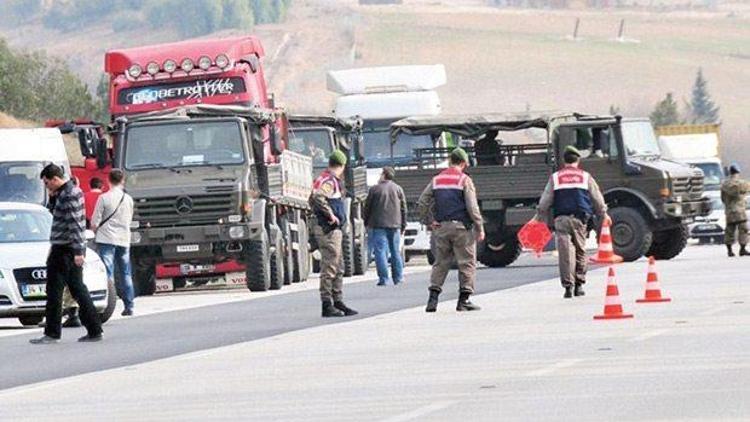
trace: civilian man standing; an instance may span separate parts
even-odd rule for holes
[[[65,181],[62,169],[54,164],[49,164],[42,170],[41,177],[47,189],[55,192],[57,197],[53,213],[53,219],[50,237],[51,246],[47,260],[47,284],[46,323],[44,336],[30,341],[34,344],[48,344],[58,342],[61,336],[61,313],[63,289],[67,285],[71,294],[80,307],[80,317],[88,333],[77,341],[86,342],[100,341],[102,337],[102,328],[92,300],[88,290],[82,279],[82,269],[84,262],[86,249],[85,238],[85,215],[83,193],[71,180]]]
[[[91,221],[92,229],[96,234],[96,241],[99,254],[106,267],[108,278],[122,283],[119,290],[122,291],[124,307],[123,316],[133,315],[134,299],[134,292],[129,251],[130,239],[130,227],[133,217],[133,200],[123,189],[125,175],[121,169],[113,169],[109,175],[110,190],[99,197]],[[115,277],[115,269],[119,273],[120,277]]]
[[[400,252],[400,237],[406,227],[406,215],[407,211],[405,195],[401,187],[393,181],[396,171],[391,167],[385,167],[382,172],[380,180],[378,184],[370,188],[364,210],[364,218],[366,226],[371,230],[372,241],[379,280],[378,285],[383,287],[390,278],[395,286],[403,281],[403,263]],[[391,277],[388,273],[388,257],[390,253]]]
[[[563,155],[564,167],[551,176],[540,199],[538,213],[534,218],[539,221],[546,221],[548,213],[552,208],[554,218],[555,240],[558,251],[559,269],[562,286],[565,290],[564,298],[586,295],[582,287],[586,281],[587,267],[585,245],[589,223],[595,214],[601,219],[606,218],[607,207],[597,183],[590,174],[579,168],[581,154],[574,146],[566,146]]]

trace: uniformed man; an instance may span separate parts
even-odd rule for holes
[[[729,169],[730,177],[722,184],[721,191],[721,199],[725,207],[726,224],[725,233],[725,243],[727,247],[728,257],[734,257],[735,255],[732,249],[736,234],[740,245],[739,256],[745,256],[750,254],[746,249],[748,238],[748,234],[746,208],[746,197],[750,188],[748,182],[740,178],[740,169],[738,164],[732,164]]]
[[[336,150],[329,156],[328,167],[314,180],[312,193],[310,197],[310,204],[316,217],[317,223],[314,227],[314,233],[321,255],[320,278],[320,293],[322,304],[322,317],[338,317],[355,315],[358,313],[344,304],[342,290],[344,269],[343,264],[342,241],[342,229],[346,223],[346,215],[344,199],[345,195],[343,184],[340,179],[343,173],[347,160],[346,155],[341,150]]]
[[[559,270],[565,298],[585,295],[583,287],[586,281],[587,265],[585,247],[589,224],[595,214],[603,221],[606,216],[607,207],[597,183],[590,174],[579,168],[581,153],[574,146],[566,146],[563,155],[564,167],[552,174],[540,199],[537,214],[534,218],[539,221],[546,221],[551,208],[553,213],[556,246],[558,250]]]
[[[439,297],[448,272],[455,261],[458,265],[459,277],[459,296],[456,311],[473,311],[482,309],[468,300],[473,291],[476,272],[476,241],[483,241],[485,236],[475,188],[472,179],[464,173],[469,161],[467,153],[462,148],[456,148],[449,154],[450,167],[435,176],[418,199],[418,208],[423,224],[431,226],[435,260],[432,269],[426,312],[436,312]]]

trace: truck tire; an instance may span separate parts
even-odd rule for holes
[[[494,268],[506,267],[516,261],[522,252],[522,247],[517,237],[515,232],[511,234],[504,234],[500,241],[488,239],[478,246],[478,260],[483,264],[489,267]]]
[[[354,273],[354,258],[353,247],[352,224],[347,224],[342,231],[342,250],[344,265],[344,277],[351,277]]]
[[[615,207],[608,212],[612,220],[611,232],[612,236],[614,253],[622,257],[625,261],[630,262],[634,261],[645,255],[651,246],[653,238],[653,234],[644,218],[639,211],[633,208],[621,207]]]
[[[44,318],[44,316],[22,316],[17,318],[22,325],[27,326],[35,326],[39,324]]]
[[[270,266],[271,272],[270,290],[278,290],[282,288],[284,284],[284,268],[285,264],[284,247],[284,241],[282,232],[279,230],[275,231],[274,239],[272,239],[273,250],[271,254]]]
[[[368,265],[367,231],[362,220],[357,220],[356,225],[356,229],[353,244],[354,266],[353,271],[354,275],[362,275],[366,273]]]
[[[118,296],[114,280],[108,280],[107,287],[107,306],[99,314],[99,319],[102,324],[106,322],[110,319],[113,314],[115,310]]]
[[[265,291],[269,289],[271,284],[271,267],[269,248],[268,233],[264,229],[260,241],[250,241],[245,258],[246,270],[247,286],[249,290],[254,292]]]
[[[647,253],[647,256],[652,256],[658,260],[669,260],[679,255],[686,246],[689,236],[688,228],[684,225],[679,226],[671,229],[661,231],[654,233],[652,244]]]
[[[300,219],[298,223],[298,249],[292,251],[294,265],[292,278],[292,282],[295,283],[301,282],[306,280],[309,274],[310,257],[309,256],[309,236],[306,220]]]
[[[155,265],[136,259],[133,263],[133,267],[134,277],[133,281],[135,293],[136,296],[150,296],[154,294],[156,290]]]

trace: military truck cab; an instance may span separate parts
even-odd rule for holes
[[[622,119],[618,116],[586,116],[570,113],[520,113],[402,119],[391,126],[392,141],[397,143],[399,134],[434,134],[449,132],[466,139],[475,140],[474,147],[467,147],[473,166],[467,171],[474,179],[488,237],[479,250],[479,260],[488,266],[499,267],[509,265],[519,256],[521,249],[516,236],[518,229],[533,217],[541,194],[550,176],[560,165],[563,148],[572,144],[583,151],[582,167],[591,173],[600,185],[610,210],[615,252],[631,262],[646,254],[667,260],[680,253],[687,241],[686,224],[696,216],[708,214],[709,205],[702,197],[703,176],[700,170],[663,160],[659,156],[658,146],[648,119]],[[433,148],[416,151],[419,161],[418,168],[406,168],[399,171],[399,177],[410,204],[414,204],[421,192],[450,152],[450,148]]]

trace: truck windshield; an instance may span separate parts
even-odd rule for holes
[[[328,157],[331,153],[331,146],[330,133],[327,129],[303,130],[292,130],[290,132],[290,149],[295,152],[311,157],[313,161],[313,166],[325,166],[328,162]]]
[[[39,177],[44,165],[42,162],[6,162],[0,164],[0,202],[21,202],[41,204],[45,204],[46,196],[44,186]]]
[[[243,164],[244,158],[240,123],[236,121],[205,121],[201,122],[181,121],[182,122],[159,123],[135,126],[127,130],[125,148],[125,168],[133,170],[151,168],[167,168],[208,165],[222,165]]]
[[[702,170],[704,174],[704,186],[705,190],[716,190],[720,189],[721,184],[723,180],[723,173],[720,164],[716,163],[709,162],[707,163],[695,163],[691,165],[698,168]]]
[[[656,156],[660,155],[660,151],[657,140],[650,122],[646,121],[634,121],[632,122],[623,122],[621,126],[623,138],[627,155],[632,157],[639,156]]]
[[[384,129],[378,130],[367,131],[363,133],[364,149],[368,167],[375,168],[387,165],[405,165],[413,162],[416,158],[415,149],[433,148],[432,138],[428,135],[421,135],[413,136],[404,134],[400,134],[391,150],[391,139],[389,130]]]
[[[0,210],[0,243],[41,242],[48,242],[51,227],[52,217],[50,213],[43,210],[39,211],[23,210]]]

